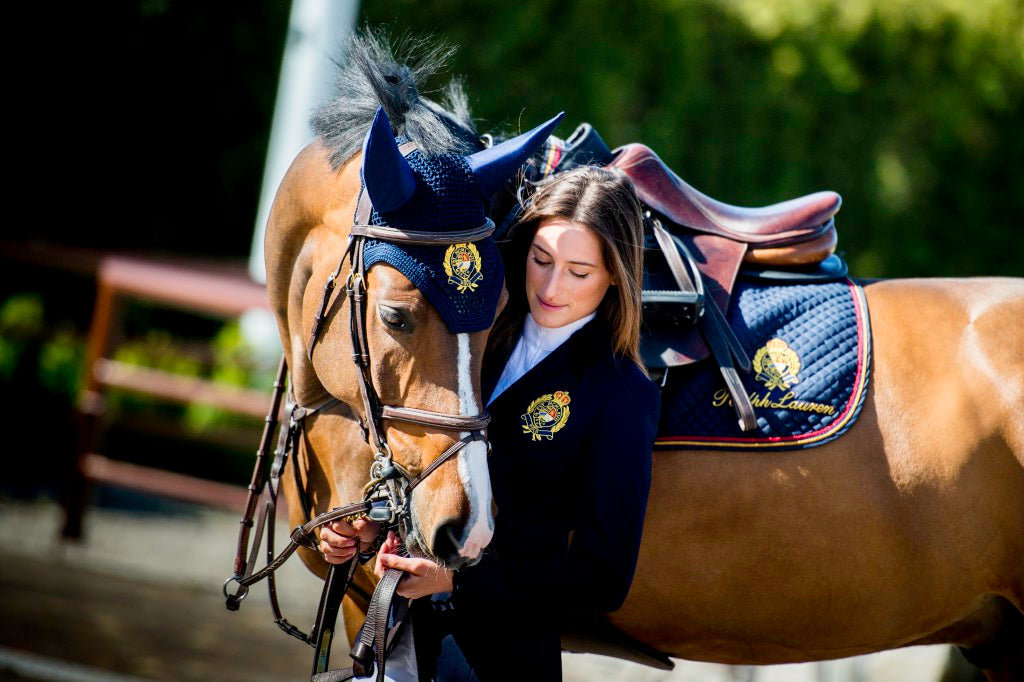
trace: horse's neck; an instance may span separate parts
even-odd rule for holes
[[[298,155],[282,181],[267,226],[265,245],[268,297],[278,322],[282,345],[289,363],[296,398],[304,405],[325,397],[326,393],[306,357],[306,336],[310,332],[303,305],[310,282],[323,284],[328,273],[335,268],[344,248],[360,186],[358,155],[339,170],[334,170],[329,163],[327,149],[315,141]]]
[[[369,469],[373,459],[371,450],[363,438],[361,429],[354,416],[342,407],[331,410],[317,417],[315,422],[308,426],[302,445],[301,465],[305,472],[304,478],[307,497],[315,513],[321,513],[333,507],[359,501],[362,497],[363,488],[369,480]]]

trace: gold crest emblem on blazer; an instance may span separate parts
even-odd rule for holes
[[[564,427],[570,415],[569,405],[570,397],[567,391],[558,391],[549,394],[545,394],[531,402],[525,414],[521,415],[523,422],[523,433],[531,433],[531,440],[536,441],[544,438],[551,440],[554,434]]]

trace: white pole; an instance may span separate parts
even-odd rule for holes
[[[277,188],[293,159],[314,137],[307,122],[314,109],[331,94],[331,84],[336,68],[330,57],[338,58],[339,38],[355,28],[360,0],[293,0],[279,79],[271,133],[264,170],[261,192],[249,263],[249,274],[257,282],[266,282],[263,243],[266,223]]]

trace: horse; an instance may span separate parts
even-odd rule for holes
[[[863,286],[871,321],[873,371],[861,416],[845,435],[819,447],[788,452],[658,451],[654,457],[654,478],[636,577],[625,605],[608,619],[633,638],[679,658],[735,664],[769,664],[824,660],[919,644],[952,643],[968,649],[991,680],[1020,679],[1024,638],[1024,314],[1024,279],[888,279]]]
[[[994,680],[1024,677],[1024,311],[1024,278],[896,279],[862,283],[870,331],[863,366],[871,367],[860,415],[846,433],[815,447],[790,451],[710,448],[666,434],[654,453],[654,477],[636,575],[627,601],[608,621],[635,639],[676,657],[733,664],[769,664],[824,660],[918,644],[953,643]],[[759,209],[732,207],[704,196],[682,180],[645,146],[631,143],[604,157],[631,178],[644,203],[671,226],[654,230],[664,254],[667,232],[682,236],[704,259],[693,269],[715,287],[705,299],[716,315],[742,259],[756,270],[774,262],[799,266],[783,277],[807,276],[809,264],[836,262],[834,217],[841,199],[827,191]],[[684,361],[696,359],[693,330],[673,343]],[[743,423],[742,399],[733,401]],[[663,350],[655,337],[649,350]]]
[[[636,576],[625,604],[606,619],[630,637],[674,657],[732,664],[767,664],[814,661],[927,643],[957,643],[994,681],[1020,675],[1020,641],[1024,640],[1024,329],[1024,280],[988,278],[876,281],[863,286],[871,321],[873,369],[860,417],[844,436],[816,448],[787,452],[665,451],[654,453],[654,477]],[[358,409],[357,376],[347,360],[353,350],[342,321],[343,300],[334,303],[312,362],[306,352],[324,287],[345,248],[360,186],[359,150],[322,135],[296,158],[278,193],[267,230],[268,293],[276,313],[298,403],[312,405],[331,395]],[[416,329],[399,348],[376,315],[368,328],[374,383],[384,400],[466,414],[478,409],[480,358],[487,331],[469,334],[467,354],[409,280],[385,264],[369,270],[370,311],[383,302],[399,303],[416,319]],[[454,568],[478,556],[488,536],[465,542],[471,516],[490,524],[486,465],[479,456],[475,465],[443,465],[415,499],[416,521],[409,548]],[[358,497],[371,455],[358,419],[328,412],[316,416],[305,433],[297,463],[301,476],[284,478],[292,522],[300,523],[303,493],[319,511]],[[386,429],[396,459],[411,469],[423,467],[452,443],[453,435],[397,422]],[[370,50],[357,60],[400,118],[404,106],[422,98],[410,87],[409,70]],[[350,593],[343,606],[350,642],[366,607],[366,599]],[[467,115],[450,115],[431,103],[434,121],[476,137]],[[322,577],[327,567],[316,551],[300,550],[305,565]],[[474,403],[468,412],[453,378],[468,376]],[[336,114],[351,138],[351,121],[369,118]],[[373,578],[365,570],[355,583],[369,590]],[[417,140],[416,125],[398,129]],[[348,71],[349,100],[356,77]]]
[[[448,89],[448,109],[417,93],[419,85],[446,57],[442,47],[417,55],[413,69],[391,57],[382,36],[370,33],[348,42],[348,64],[339,75],[340,94],[314,115],[317,138],[297,155],[280,184],[269,215],[265,239],[268,296],[277,321],[295,404],[307,409],[296,450],[281,478],[291,521],[297,527],[320,513],[364,498],[367,481],[392,464],[408,478],[408,517],[401,526],[407,550],[454,569],[476,560],[494,532],[486,441],[471,436],[487,424],[481,400],[480,369],[487,333],[506,297],[500,259],[489,236],[495,227],[485,215],[485,201],[511,176],[557,124],[561,116],[500,144],[482,149],[458,83]],[[354,592],[342,604],[350,642],[355,638],[358,608],[365,610],[370,573],[357,571]],[[300,545],[297,553],[312,572],[325,579],[329,568],[318,551]],[[345,294],[331,297],[336,283],[347,280]]]

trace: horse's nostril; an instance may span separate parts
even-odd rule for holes
[[[460,557],[459,552],[460,543],[458,535],[461,533],[461,525],[449,522],[439,526],[435,532],[433,546],[433,554],[439,559],[447,564],[455,563]]]

